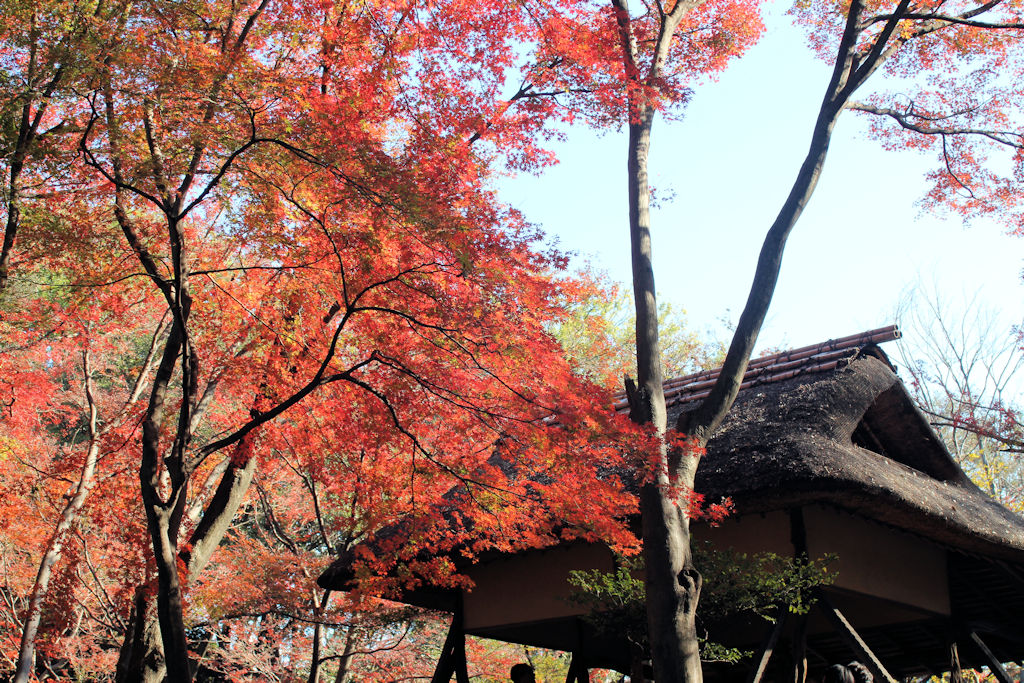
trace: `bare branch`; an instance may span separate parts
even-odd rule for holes
[[[977,136],[987,138],[998,144],[1017,149],[1024,149],[1024,133],[1020,132],[977,128],[966,126],[944,126],[932,125],[935,122],[947,119],[957,115],[953,114],[942,116],[925,116],[914,113],[912,105],[908,111],[900,111],[887,107],[881,107],[866,103],[857,102],[847,105],[850,109],[890,118],[900,125],[904,129],[925,135],[954,136]]]

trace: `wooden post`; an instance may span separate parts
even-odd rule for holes
[[[440,656],[431,679],[431,683],[449,683],[454,669],[452,658],[452,650],[454,646],[455,634],[456,630],[454,617],[442,648]]]
[[[807,675],[806,647],[808,623],[808,613],[797,618],[793,635],[791,651],[793,660],[792,683],[805,683]],[[805,521],[802,508],[790,508],[789,512],[791,542],[794,549],[794,558],[797,563],[809,563],[809,554]]]
[[[468,669],[468,665],[465,647],[465,634],[462,628],[461,617],[461,611],[459,617],[459,633],[455,644],[454,657],[455,673],[457,683],[469,683]]]
[[[430,683],[450,683],[451,677],[454,672],[458,683],[469,683],[468,670],[465,648],[465,637],[463,626],[461,604],[459,604],[453,616],[452,622]]]
[[[838,632],[855,652],[858,658],[871,672],[875,678],[886,683],[897,683],[895,679],[888,673],[884,666],[844,616],[823,593],[819,593],[818,601],[824,612]]]
[[[789,612],[787,608],[783,607],[778,611],[774,625],[768,634],[761,648],[761,654],[758,660],[757,666],[752,670],[747,680],[747,683],[760,683],[776,644],[785,626],[787,616]]]
[[[589,683],[589,672],[587,668],[583,663],[583,659],[579,652],[573,652],[565,683]]]
[[[978,634],[972,630],[970,633],[970,637],[982,652],[988,661],[989,668],[999,681],[1001,683],[1014,683],[1002,665],[982,640]]]
[[[807,665],[806,652],[807,648],[808,614],[797,615],[793,636],[791,650],[793,660],[792,677],[792,683],[806,683],[807,671]]]
[[[959,660],[958,646],[955,640],[950,645],[951,668],[950,673],[950,683],[967,683]]]

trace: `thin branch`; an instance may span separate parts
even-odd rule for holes
[[[939,117],[927,117],[911,113],[901,112],[895,109],[857,102],[847,105],[850,109],[891,118],[904,129],[925,135],[956,136],[978,136],[987,138],[999,144],[1017,149],[1024,149],[1024,133],[976,128],[964,126],[936,126],[919,123],[915,121],[926,121],[931,122],[948,119],[956,114]]]

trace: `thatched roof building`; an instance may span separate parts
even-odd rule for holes
[[[913,401],[878,344],[899,336],[893,327],[770,356],[752,363],[735,406],[710,443],[697,478],[697,490],[710,497],[730,496],[737,513],[718,528],[699,529],[694,533],[720,547],[791,554],[806,550],[811,557],[834,552],[838,557],[838,580],[824,592],[827,608],[813,611],[806,622],[780,627],[773,637],[796,642],[806,633],[806,659],[812,673],[834,663],[866,658],[895,677],[949,670],[953,643],[964,667],[1024,659],[1024,521],[990,499],[964,475]],[[581,665],[626,669],[626,645],[598,636],[581,620],[580,609],[565,603],[565,578],[570,568],[611,567],[611,556],[602,546],[575,545],[496,557],[465,569],[477,585],[473,591],[423,590],[407,598],[412,603],[458,611],[464,633],[574,651]],[[667,382],[666,391],[673,420],[710,388],[714,371]],[[765,623],[753,621],[712,634],[716,640],[764,652]],[[336,565],[321,578],[321,585],[342,589],[346,568]],[[723,680],[748,677],[734,668],[717,674]],[[771,658],[777,679],[788,655]]]

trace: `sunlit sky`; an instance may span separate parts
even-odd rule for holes
[[[759,45],[733,64],[718,81],[698,87],[681,121],[655,123],[651,159],[651,180],[658,193],[675,195],[652,215],[655,273],[659,297],[685,308],[694,327],[719,329],[722,317],[737,319],[747,294],[761,242],[788,191],[808,146],[811,126],[829,76],[828,68],[805,47],[803,35],[777,5],[767,20],[767,32]],[[965,228],[960,217],[923,214],[916,203],[925,191],[923,177],[933,159],[914,153],[888,153],[866,135],[866,124],[855,113],[846,113],[837,128],[823,177],[809,206],[789,239],[781,278],[759,347],[800,346],[889,324],[901,293],[920,278],[938,283],[941,293],[953,298],[980,290],[982,299],[1006,312],[1007,326],[1022,319],[1024,238],[1006,236],[1000,227],[977,222]],[[502,196],[569,250],[621,282],[630,280],[625,183],[626,132],[597,133],[578,126],[556,150],[561,162],[540,177],[521,176],[503,183]]]

